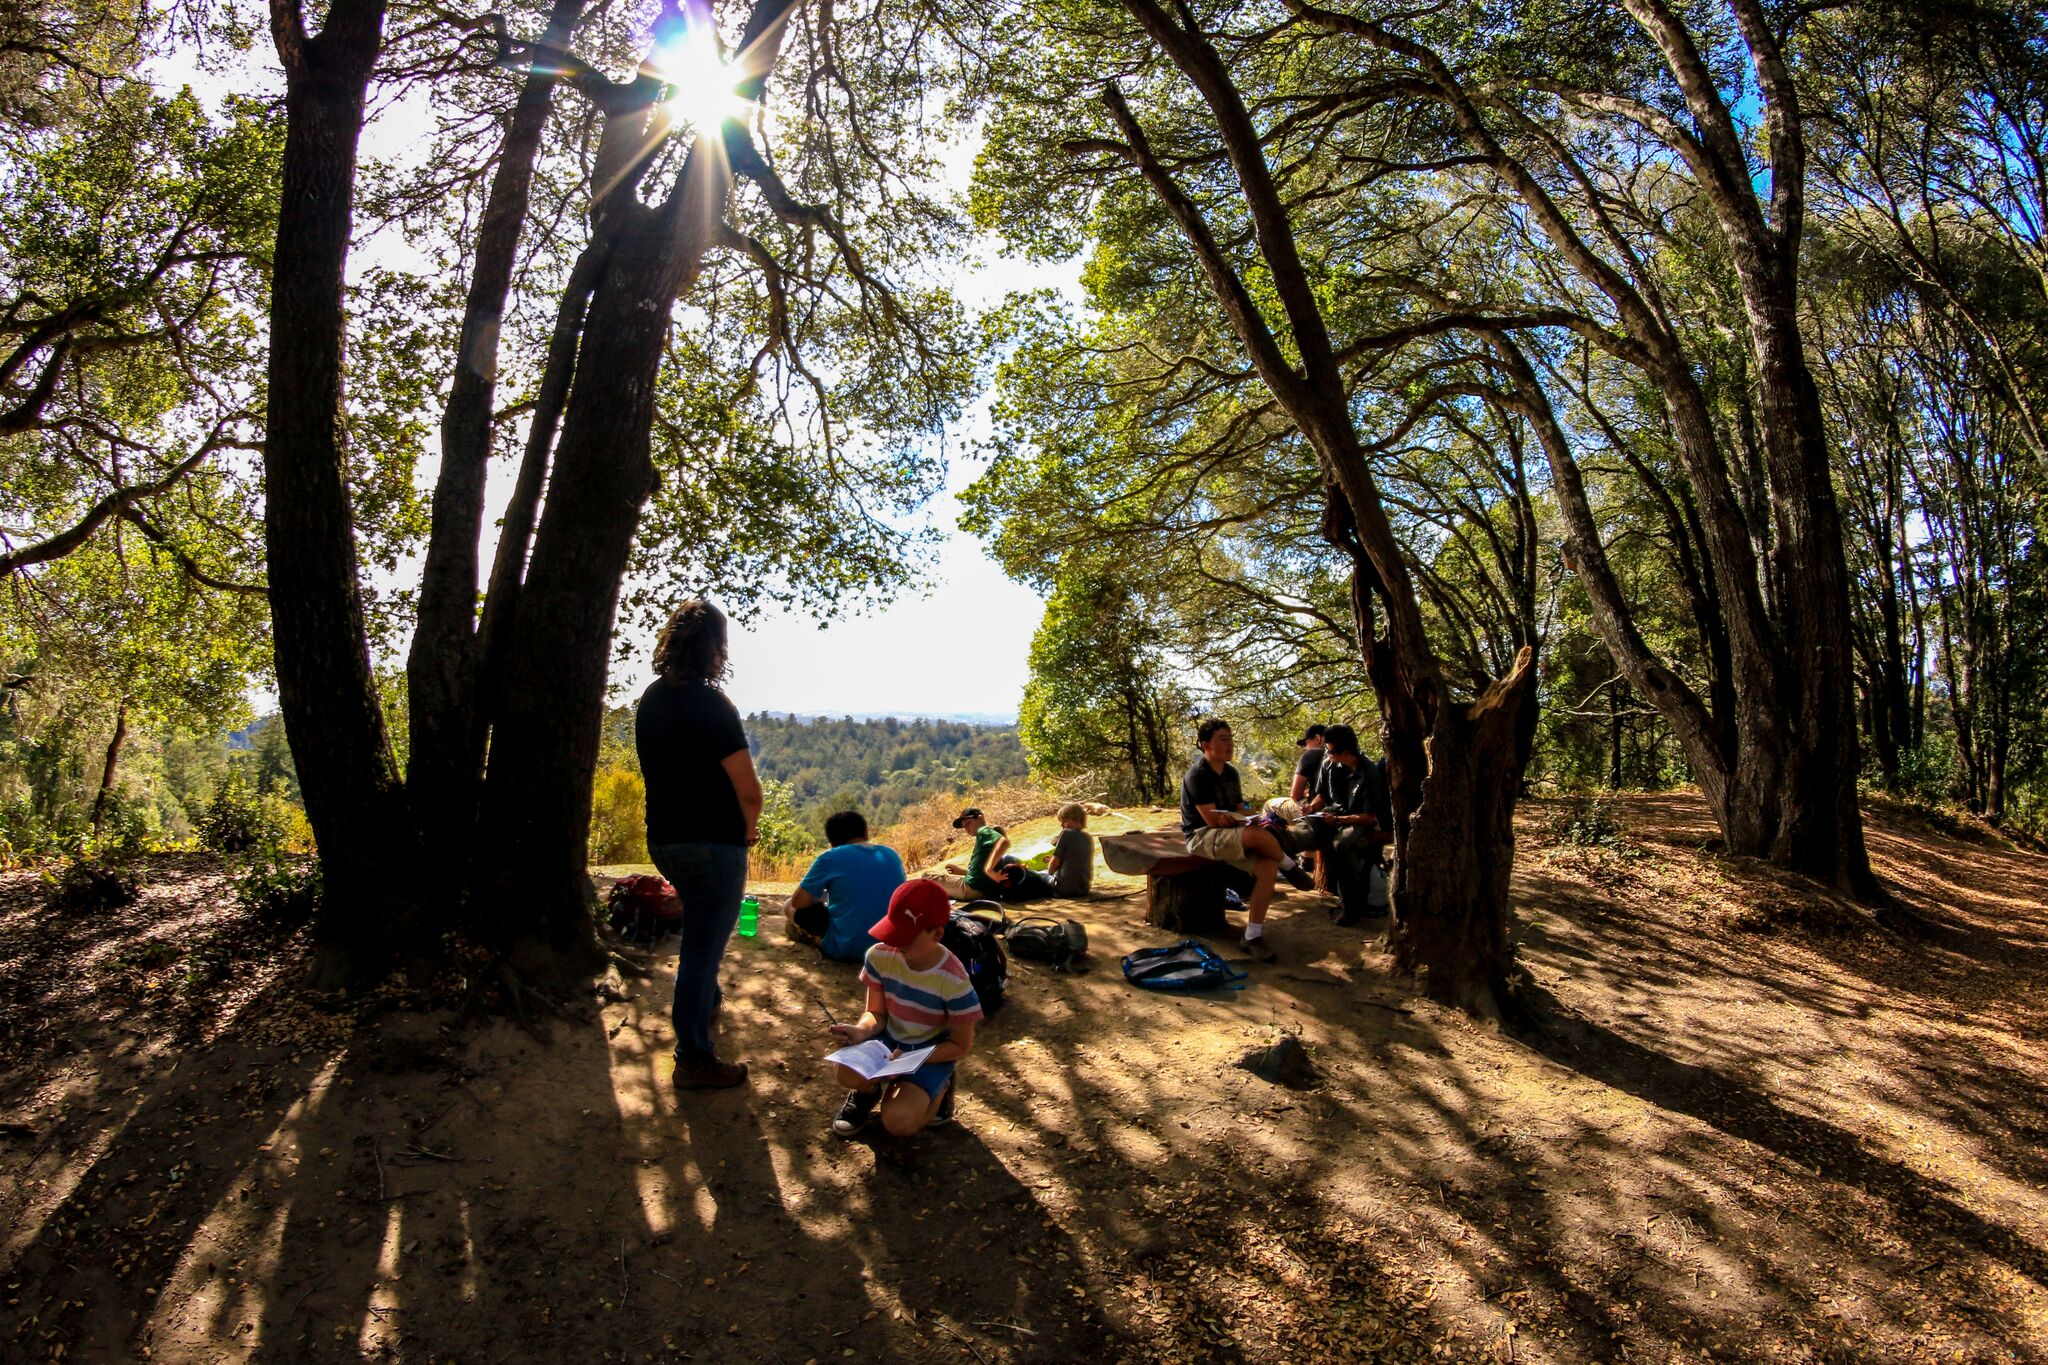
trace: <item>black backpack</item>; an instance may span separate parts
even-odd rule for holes
[[[985,1016],[991,1017],[1001,1009],[1007,984],[1007,958],[1001,938],[1008,925],[999,905],[992,902],[978,901],[952,913],[949,925],[942,935],[942,944],[960,960],[979,999]],[[985,906],[994,912],[994,919],[975,910]]]
[[[1031,917],[1016,922],[1009,928],[1006,938],[1009,948],[1019,959],[1049,964],[1056,970],[1065,970],[1087,952],[1087,936],[1084,926],[1072,919],[1058,920],[1048,917]]]

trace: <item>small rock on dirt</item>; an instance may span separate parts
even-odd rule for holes
[[[1321,1079],[1304,1046],[1293,1035],[1283,1035],[1270,1045],[1247,1053],[1235,1064],[1268,1081],[1294,1089],[1304,1089],[1319,1084]]]

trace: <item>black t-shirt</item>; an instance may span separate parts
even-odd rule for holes
[[[1327,754],[1326,746],[1305,747],[1299,757],[1295,774],[1305,778],[1307,782],[1306,790],[1311,793],[1315,791],[1319,773],[1324,765]]]
[[[636,744],[646,789],[647,839],[650,845],[687,842],[746,845],[745,823],[732,782],[722,767],[723,759],[748,747],[739,715],[732,702],[717,688],[705,682],[672,683],[658,679],[644,692],[636,711]]]
[[[1325,809],[1338,814],[1361,813],[1353,810],[1352,803],[1359,780],[1359,773],[1336,761],[1323,764],[1312,793],[1323,798]]]
[[[1226,764],[1221,773],[1215,772],[1204,758],[1198,758],[1184,776],[1181,791],[1181,822],[1184,835],[1191,834],[1207,825],[1197,807],[1206,804],[1214,806],[1218,811],[1233,812],[1239,810],[1243,803],[1240,779],[1234,766]]]
[[[1324,798],[1325,808],[1339,814],[1372,814],[1377,817],[1382,831],[1392,833],[1392,817],[1390,797],[1383,770],[1377,763],[1363,760],[1352,770],[1333,759],[1324,765],[1315,792]]]

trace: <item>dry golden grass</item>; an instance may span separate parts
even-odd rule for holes
[[[877,841],[896,848],[908,869],[922,869],[940,861],[955,842],[964,846],[967,840],[951,825],[956,815],[968,805],[978,806],[990,822],[1003,827],[1054,813],[1062,798],[1035,786],[1019,783],[991,788],[968,796],[939,793],[904,811],[899,821],[880,832]]]
[[[817,855],[817,851],[813,850],[772,859],[757,853],[750,859],[748,881],[777,882],[795,882],[800,881]]]

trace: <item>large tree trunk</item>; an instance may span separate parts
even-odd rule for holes
[[[1419,804],[1397,836],[1392,891],[1394,914],[1391,941],[1398,966],[1419,976],[1426,993],[1487,1017],[1496,1014],[1509,963],[1508,908],[1515,849],[1513,811],[1520,788],[1524,755],[1519,740],[1519,717],[1535,687],[1534,649],[1524,645],[1512,670],[1473,702],[1443,705],[1424,741],[1427,765]]]
[[[636,219],[612,244],[610,264],[592,296],[548,499],[534,542],[532,559],[508,630],[482,808],[484,845],[493,856],[477,873],[475,887],[520,965],[538,957],[582,957],[591,948],[586,844],[616,601],[640,508],[654,485],[649,443],[656,382],[675,294],[658,288],[669,254],[666,218],[633,206]]]
[[[1791,587],[1776,604],[1784,628],[1782,676],[1794,725],[1777,825],[1767,852],[1772,861],[1862,898],[1880,894],[1865,848],[1858,793],[1860,754],[1857,734],[1849,578],[1820,399],[1807,364],[1797,323],[1795,266],[1781,253],[1770,271],[1745,274],[1745,296],[1757,358],[1758,400],[1772,476],[1777,580]]]
[[[499,335],[531,193],[534,169],[560,67],[544,56],[532,63],[515,103],[476,239],[474,262],[453,378],[441,425],[441,465],[434,492],[432,529],[423,567],[418,613],[408,664],[409,750],[407,786],[433,861],[451,883],[459,881],[474,828],[475,805],[483,770],[483,731],[476,722],[478,666],[476,639],[479,551],[492,432]],[[566,48],[583,8],[583,0],[557,0],[539,45],[544,54]]]
[[[118,763],[127,733],[127,704],[125,700],[118,706],[114,729],[105,753],[102,774],[90,815],[90,827],[96,836],[101,830],[106,810],[115,786]]]
[[[324,894],[315,932],[321,951],[316,980],[337,986],[372,972],[411,938],[417,846],[369,668],[343,441],[344,270],[352,223],[352,196],[367,85],[381,46],[384,0],[334,0],[320,35],[307,38],[297,13],[279,0],[272,21],[287,79],[287,130],[281,177],[280,217],[273,260],[265,463],[266,538],[276,671],[282,715],[322,865]]]
[[[745,137],[735,126],[700,132],[664,202],[656,209],[640,203],[639,181],[669,126],[657,102],[661,83],[645,78],[613,92],[595,164],[605,191],[593,206],[594,240],[584,255],[590,274],[579,338],[557,333],[545,387],[572,371],[531,558],[503,616],[491,620],[490,751],[481,804],[483,859],[471,882],[476,922],[495,937],[516,967],[537,975],[573,973],[596,959],[586,845],[617,601],[640,512],[655,483],[650,444],[657,384],[675,304],[724,228],[733,177],[726,136]],[[758,0],[739,43],[740,94],[757,100],[779,54],[784,21],[793,0]],[[508,576],[517,573],[516,548],[498,560]]]
[[[1507,985],[1510,884],[1514,854],[1512,816],[1529,750],[1521,738],[1535,689],[1534,648],[1521,647],[1511,671],[1470,704],[1437,699],[1430,688],[1416,689],[1400,656],[1394,625],[1378,633],[1374,601],[1387,601],[1388,590],[1355,527],[1353,507],[1340,486],[1329,489],[1323,536],[1352,558],[1351,606],[1361,655],[1378,699],[1394,822],[1391,943],[1398,967],[1416,975],[1426,993],[1486,1018],[1500,1018]]]

